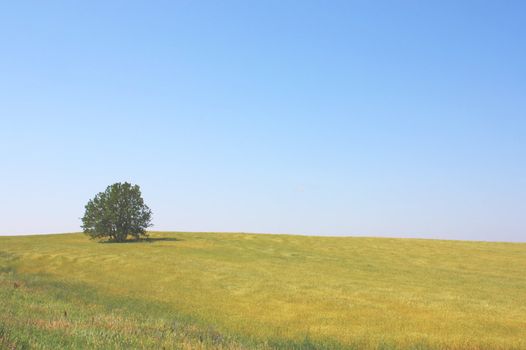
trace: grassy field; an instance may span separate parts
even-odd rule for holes
[[[152,241],[137,243],[97,243],[80,234],[15,237],[0,237],[0,348],[24,349],[89,348],[129,349],[133,348],[238,349],[526,349],[526,244],[375,238],[344,238],[216,233],[152,233]]]

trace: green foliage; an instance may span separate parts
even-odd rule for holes
[[[146,228],[151,227],[151,219],[152,213],[149,207],[144,203],[139,186],[126,183],[116,183],[107,187],[105,191],[99,193],[85,205],[85,213],[82,219],[82,226],[84,233],[95,239],[107,238],[111,241],[118,242],[123,242],[130,236],[136,239],[147,237]]]

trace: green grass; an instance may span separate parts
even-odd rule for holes
[[[97,243],[80,234],[15,237],[0,237],[0,348],[74,349],[87,348],[128,349],[132,348],[235,349],[526,349],[526,244],[406,239],[317,237],[218,233],[152,233],[153,241],[137,243]]]

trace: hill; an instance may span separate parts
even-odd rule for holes
[[[153,232],[151,242],[129,243],[97,243],[80,234],[0,237],[0,348],[105,348],[126,349],[133,348],[312,349],[316,348],[383,349],[526,349],[526,244],[405,239],[336,237],[219,233],[169,233]]]

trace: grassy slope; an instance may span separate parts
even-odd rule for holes
[[[101,346],[119,348],[139,347],[154,348],[161,344],[169,348],[280,348],[339,347],[378,349],[382,348],[526,349],[526,244],[371,238],[346,238],[210,233],[154,233],[155,242],[148,243],[98,244],[79,234],[0,238],[0,345],[8,346],[53,348],[55,344],[73,348]]]

